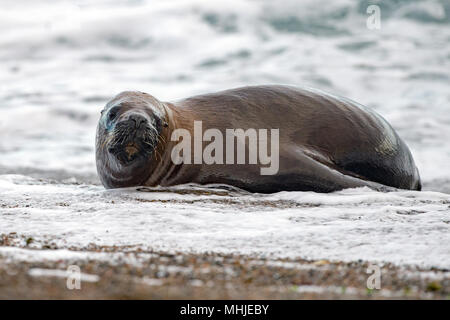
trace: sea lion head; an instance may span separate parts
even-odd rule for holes
[[[148,94],[140,92],[122,92],[108,102],[103,110],[97,127],[96,144],[96,158],[97,170],[101,181],[106,188],[116,188],[142,185],[149,177],[154,166],[163,128],[167,126],[164,104]]]

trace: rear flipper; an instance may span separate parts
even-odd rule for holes
[[[310,184],[312,190],[320,192],[331,192],[349,188],[368,187],[377,191],[385,192],[398,190],[395,188],[391,187],[375,182],[363,179],[341,169],[329,160],[317,153],[303,150],[297,150],[295,155],[301,159],[299,159],[302,166],[303,175],[302,176],[303,183]]]

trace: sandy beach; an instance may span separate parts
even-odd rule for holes
[[[17,234],[1,235],[0,266],[0,299],[200,299],[450,299],[450,271],[441,269],[425,269],[412,266],[396,266],[388,263],[381,267],[381,290],[367,288],[367,262],[357,261],[348,263],[324,260],[278,259],[257,258],[246,255],[230,255],[210,253],[202,254],[188,254],[180,252],[165,252],[136,250],[128,247],[104,247],[90,246],[86,248],[72,248],[69,254],[49,244],[41,243],[42,249],[31,249],[14,245],[22,242]],[[79,266],[82,272],[81,289],[68,290],[67,285],[67,268],[70,264]],[[24,260],[12,262],[8,260],[12,253]],[[32,240],[25,239],[31,246]],[[61,258],[65,255],[71,258]]]

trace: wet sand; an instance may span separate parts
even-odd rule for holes
[[[34,239],[24,239],[16,234],[3,234],[0,243],[0,299],[450,299],[450,271],[441,269],[424,269],[413,266],[398,266],[391,264],[381,265],[381,290],[367,288],[367,280],[370,275],[366,272],[369,263],[365,261],[345,262],[321,260],[283,259],[271,259],[267,257],[211,253],[197,254],[178,252],[146,251],[130,247],[112,247],[92,245],[84,248],[69,248],[76,255],[65,258],[39,259],[39,253],[57,253],[59,248],[51,243],[34,243]],[[79,266],[82,273],[81,289],[68,290],[65,272],[70,264]],[[25,253],[36,258],[19,260],[17,251]],[[6,249],[16,251],[14,259],[9,258]],[[18,245],[25,241],[25,246]]]

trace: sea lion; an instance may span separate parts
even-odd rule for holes
[[[269,193],[281,191],[305,191],[328,192],[349,188],[366,186],[378,190],[388,190],[392,188],[421,190],[420,176],[409,149],[388,122],[374,111],[350,100],[313,89],[276,85],[242,87],[215,93],[195,96],[175,102],[162,102],[147,93],[130,91],[120,93],[106,104],[98,124],[96,139],[96,163],[100,180],[106,188],[114,188],[136,186],[168,186],[187,183],[208,184],[227,184],[252,192]],[[230,128],[262,128],[279,130],[278,166],[276,174],[262,175],[260,169],[263,164],[238,164],[174,163],[172,150],[180,141],[172,141],[174,131],[181,128],[194,135],[194,121],[201,121],[203,130],[214,128],[223,133]],[[202,148],[208,143],[203,141]]]

